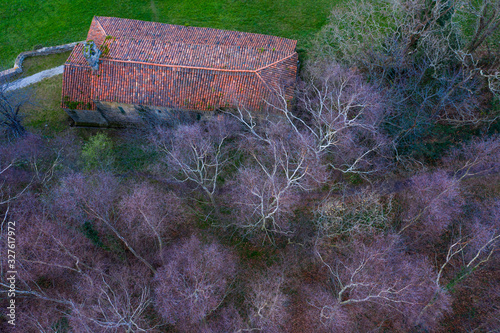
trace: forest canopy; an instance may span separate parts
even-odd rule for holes
[[[500,2],[493,0],[358,0],[333,10],[328,22],[316,35],[303,60],[294,102],[277,97],[259,117],[243,105],[233,110],[219,110],[218,116],[205,120],[167,125],[151,118],[144,128],[113,130],[71,128],[52,137],[23,126],[18,106],[21,96],[0,92],[0,201],[2,272],[8,271],[8,221],[15,221],[16,257],[16,327],[2,313],[0,324],[1,331],[28,332],[370,332],[379,330],[401,332],[493,331],[500,326],[500,174],[499,97],[500,89]],[[7,309],[9,281],[1,274],[2,309]]]

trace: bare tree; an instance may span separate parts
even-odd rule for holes
[[[0,207],[8,204],[20,197],[24,193],[36,182],[45,183],[45,180],[50,180],[53,171],[58,162],[57,157],[53,164],[41,165],[40,160],[46,160],[51,161],[52,158],[43,153],[43,143],[40,142],[39,137],[32,135],[28,135],[18,140],[10,142],[0,146]]]
[[[281,91],[275,91],[278,97],[274,103],[268,103],[270,108],[286,117],[291,130],[296,133],[313,153],[335,170],[345,173],[369,173],[375,171],[382,161],[387,162],[386,157],[390,156],[390,143],[381,130],[380,126],[387,111],[381,94],[375,87],[365,83],[363,77],[354,71],[347,69],[332,61],[328,60],[309,64],[307,68],[306,80],[301,83],[297,97],[299,113],[294,112]]]
[[[425,173],[414,176],[411,180],[411,185],[404,193],[405,215],[401,224],[399,233],[409,235],[413,242],[418,242],[420,238],[427,242],[436,240],[446,229],[453,219],[460,213],[463,202],[459,186],[459,179],[449,176],[444,170],[438,170],[431,173]]]
[[[149,268],[139,264],[129,268],[123,261],[114,261],[112,257],[85,237],[79,228],[75,228],[59,215],[57,221],[53,219],[40,200],[33,195],[27,194],[12,204],[10,220],[16,222],[16,299],[22,299],[20,311],[24,330],[29,327],[42,332],[55,332],[58,326],[61,331],[70,330],[76,332],[142,332],[149,331],[155,327],[144,315],[150,303],[148,283],[150,279]],[[7,292],[9,283],[3,279],[8,275],[2,274],[0,284]],[[6,271],[6,262],[2,262],[2,272]],[[7,230],[2,225],[2,240]],[[45,311],[50,311],[50,316],[45,315]]]
[[[70,305],[67,314],[71,326],[78,332],[149,332],[154,331],[157,325],[152,324],[146,317],[148,309],[152,303],[148,282],[148,272],[140,269],[135,272],[130,272],[138,267],[133,267],[128,269],[115,269],[111,275],[106,274],[88,275],[78,287],[87,291],[86,297],[76,300],[72,299],[68,300]]]
[[[191,238],[180,242],[165,250],[163,254],[164,265],[160,267],[155,275],[156,286],[155,290],[155,306],[158,312],[167,323],[176,325],[183,330],[188,331],[201,322],[210,314],[220,307],[228,292],[236,271],[236,259],[232,253],[216,243],[204,244],[196,237],[192,236]]]
[[[257,235],[263,235],[272,242],[274,235],[291,235],[291,231],[289,221],[301,192],[311,190],[325,179],[325,169],[319,162],[315,155],[308,149],[301,136],[294,132],[286,122],[270,122],[251,128],[240,142],[240,149],[248,158],[240,168],[236,177],[236,185],[230,194],[233,199],[233,205],[237,208],[239,219],[234,219],[233,224],[246,234]]]
[[[252,331],[243,320],[237,309],[232,305],[222,308],[215,317],[213,317],[204,324],[200,325],[199,332],[206,333],[233,332],[250,332]]]
[[[19,299],[23,299],[19,322],[17,324],[25,330],[29,328],[42,332],[56,332],[70,330],[74,332],[147,332],[156,331],[157,324],[150,321],[146,314],[151,304],[149,293],[147,274],[140,276],[126,271],[122,268],[112,267],[111,275],[103,272],[93,271],[82,272],[79,276],[73,277],[72,283],[66,282],[68,286],[64,287],[60,285],[55,288],[29,289],[23,288],[16,291]],[[147,273],[138,268],[141,273]]]
[[[361,76],[330,62],[311,69],[308,82],[304,85],[299,98],[300,115],[292,112],[289,103],[282,92],[276,91],[276,99],[267,102],[271,112],[257,117],[241,105],[232,113],[244,126],[247,132],[244,140],[240,142],[241,150],[250,157],[238,173],[238,187],[232,194],[241,217],[235,223],[239,228],[247,230],[250,234],[260,230],[271,240],[273,234],[291,235],[289,220],[294,206],[302,192],[311,190],[327,179],[327,167],[345,173],[356,173],[364,175],[377,171],[387,161],[386,157],[390,155],[389,143],[381,132],[379,127],[384,115],[384,110],[381,96],[373,87],[364,83]]]
[[[486,265],[495,254],[500,244],[500,199],[492,202],[486,202],[487,207],[483,207],[481,212],[470,225],[464,224],[464,227],[459,227],[448,247],[442,262],[439,266],[439,270],[436,279],[436,284],[439,284],[447,271],[451,269],[451,273],[447,273],[453,283],[463,280],[473,272]]]
[[[347,245],[342,254],[334,254],[327,248],[322,251],[317,246],[316,253],[320,261],[327,270],[327,275],[333,285],[334,294],[336,301],[332,304],[325,304],[330,307],[324,311],[348,305],[354,307],[356,312],[362,313],[366,319],[356,323],[360,329],[365,330],[375,327],[386,321],[390,321],[393,326],[401,330],[408,330],[418,325],[430,328],[442,315],[448,308],[447,296],[440,286],[435,284],[436,275],[427,261],[420,257],[405,255],[398,247],[398,239],[391,237],[376,238],[369,246],[357,241]]]
[[[25,186],[22,190],[17,193],[14,194],[10,193],[9,186],[5,184],[7,183],[2,175],[6,175],[10,168],[12,168],[15,162],[16,161],[9,161],[8,164],[0,165],[0,207],[4,205],[8,205],[9,203],[17,198],[21,195],[28,189],[31,184],[31,183]]]
[[[302,292],[307,303],[306,314],[306,319],[308,322],[308,327],[313,328],[314,332],[330,332],[339,333],[353,330],[353,322],[349,315],[348,311],[343,308],[332,293],[319,285],[309,285],[302,288]]]
[[[9,90],[9,84],[0,84],[0,129],[9,141],[23,136],[26,134],[26,130],[22,124],[22,116],[20,112],[22,106],[29,102],[29,96],[25,91],[21,92],[17,90]]]
[[[218,188],[218,180],[229,161],[228,148],[228,138],[233,135],[234,125],[225,117],[222,119],[214,118],[205,123],[197,123],[190,125],[183,125],[171,130],[160,129],[152,139],[155,144],[164,155],[165,161],[173,176],[180,181],[185,182],[189,181],[199,187],[208,198],[214,207],[218,207],[215,199],[215,195]]]
[[[494,43],[493,37],[496,35],[498,38],[498,29],[500,26],[500,5],[498,1],[490,0],[479,1],[481,2],[465,1],[458,2],[462,5],[459,9],[458,15],[464,22],[473,20],[474,24],[473,34],[464,37],[468,38],[468,43],[465,48],[470,54],[474,54],[490,40]]]
[[[466,253],[467,257],[463,261],[463,267],[467,272],[458,278],[462,279],[488,261],[493,254],[500,239],[500,233],[496,233],[479,228],[478,229],[480,234],[465,240],[459,239],[452,243],[449,247],[444,261],[440,267],[436,280],[436,284],[439,284],[444,270],[452,261],[457,256],[462,256]],[[479,248],[475,248],[469,245],[480,242]]]
[[[476,138],[448,152],[442,159],[443,165],[449,170],[455,173],[456,177],[462,179],[466,177],[470,177],[493,174],[500,171],[500,137],[497,135],[487,138]]]
[[[247,301],[249,308],[249,318],[251,327],[261,332],[273,333],[274,332],[283,332],[290,317],[287,306],[290,301],[288,296],[282,291],[285,286],[285,273],[283,267],[273,266],[249,283],[246,295]]]
[[[434,133],[436,123],[453,126],[478,125],[496,120],[499,115],[488,106],[497,90],[499,79],[497,67],[499,56],[487,51],[487,41],[495,42],[495,28],[499,23],[498,5],[496,1],[442,0],[435,1],[415,0],[378,0],[356,2],[333,10],[330,23],[326,25],[318,35],[312,54],[314,59],[332,59],[345,66],[358,69],[363,76],[382,91],[389,109],[383,120],[385,134],[389,136],[397,149],[398,156],[414,154],[426,149],[415,140],[422,141]],[[474,27],[475,31],[471,37],[469,27]]]
[[[85,176],[81,174],[76,174],[65,177],[54,195],[55,199],[55,208],[68,222],[77,227],[81,228],[86,221],[92,221],[99,231],[105,234],[110,231],[114,236],[118,238],[128,251],[145,265],[154,273],[155,269],[152,265],[132,242],[135,237],[129,237],[132,230],[123,230],[121,221],[117,219],[116,208],[116,202],[119,197],[119,191],[120,187],[116,178],[109,174],[103,173],[98,174]]]
[[[24,298],[23,301],[24,305],[19,308],[18,314],[16,314],[16,328],[15,328],[9,332],[24,332],[54,333],[63,332],[69,328],[67,324],[68,321],[58,303],[53,302],[49,302],[37,299],[28,299]],[[4,330],[9,331],[9,327]]]
[[[32,225],[27,225],[27,220],[22,219],[18,220],[20,225],[20,231],[23,236],[18,242],[19,250],[19,261],[23,268],[23,276],[28,280],[35,281],[39,278],[46,278],[56,280],[60,279],[65,280],[75,274],[80,274],[90,267],[94,259],[105,259],[93,251],[89,246],[89,242],[81,233],[76,230],[67,229],[64,225],[58,224],[51,221],[45,216],[43,212],[38,211],[37,214],[33,214],[31,221]]]
[[[477,207],[471,208],[472,212],[467,216],[463,217],[454,229],[450,230],[447,244],[435,254],[437,270],[438,270],[435,280],[436,285],[441,285],[453,292],[454,296],[454,313],[445,319],[445,325],[451,322],[470,329],[480,331],[494,331],[498,323],[498,308],[492,304],[497,304],[499,295],[498,272],[498,265],[500,258],[498,254],[498,247],[500,243],[500,212],[498,199],[492,201],[486,200]],[[463,302],[470,302],[470,307],[465,311],[455,304],[463,304]],[[473,311],[479,314],[473,317],[462,315]]]
[[[19,310],[19,326],[34,327],[42,332],[56,322],[62,316],[61,312],[70,304],[60,296],[71,291],[71,282],[75,282],[83,271],[88,267],[85,263],[92,254],[88,251],[82,250],[86,243],[81,234],[72,230],[70,231],[48,219],[39,200],[32,194],[28,193],[17,200],[11,203],[1,227],[0,246],[2,253],[7,253],[7,235],[16,239],[16,247],[15,251],[16,259],[15,265],[16,275],[16,300],[23,300],[16,304],[22,307]],[[10,285],[5,272],[12,269],[8,267],[8,261],[2,259],[0,284],[2,293],[7,293]],[[14,227],[16,232],[8,232],[6,221],[14,221],[8,225]],[[44,313],[47,309],[51,310],[49,314]]]
[[[429,2],[421,0],[379,0],[375,1],[359,1],[347,7],[336,8],[332,11],[331,22],[324,27],[315,42],[313,55],[321,57],[326,56],[345,62],[350,66],[360,66],[371,72],[388,69],[387,65],[403,68],[410,64],[409,59],[422,56],[426,57],[433,68],[438,69],[450,61],[463,60],[465,65],[469,65],[481,56],[477,51],[489,41],[493,42],[500,19],[498,2],[490,0],[477,2],[468,0],[437,1]],[[392,73],[385,71],[384,76]]]
[[[120,227],[120,231],[138,248],[146,248],[150,251],[155,253],[161,253],[166,243],[170,240],[172,236],[182,225],[187,223],[190,218],[189,213],[183,207],[183,202],[171,192],[162,191],[158,188],[148,183],[142,183],[135,186],[129,194],[123,196],[120,200],[119,206],[120,220],[124,225]],[[155,244],[156,251],[151,251],[151,243]]]

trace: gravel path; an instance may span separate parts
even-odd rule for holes
[[[36,83],[46,78],[49,78],[63,73],[64,65],[56,67],[46,70],[40,72],[25,78],[20,79],[12,82],[8,84],[6,91],[10,91],[20,89],[32,84]]]

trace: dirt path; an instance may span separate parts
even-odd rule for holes
[[[46,70],[40,72],[25,78],[20,79],[12,82],[7,85],[6,91],[10,91],[20,89],[30,85],[38,82],[46,78],[49,78],[63,73],[64,65],[56,67]]]

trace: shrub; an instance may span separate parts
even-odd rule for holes
[[[102,133],[98,133],[90,138],[88,142],[84,146],[82,152],[82,157],[84,161],[85,169],[88,171],[93,170],[108,171],[112,170],[115,159],[113,153],[113,143],[110,138],[106,135]]]
[[[343,237],[351,237],[360,234],[374,234],[377,232],[385,230],[389,221],[388,215],[392,207],[392,198],[388,198],[387,203],[382,196],[366,189],[354,195],[349,196],[345,195],[340,198],[328,197],[316,210],[316,216],[315,223],[318,229],[320,236],[332,238]]]

